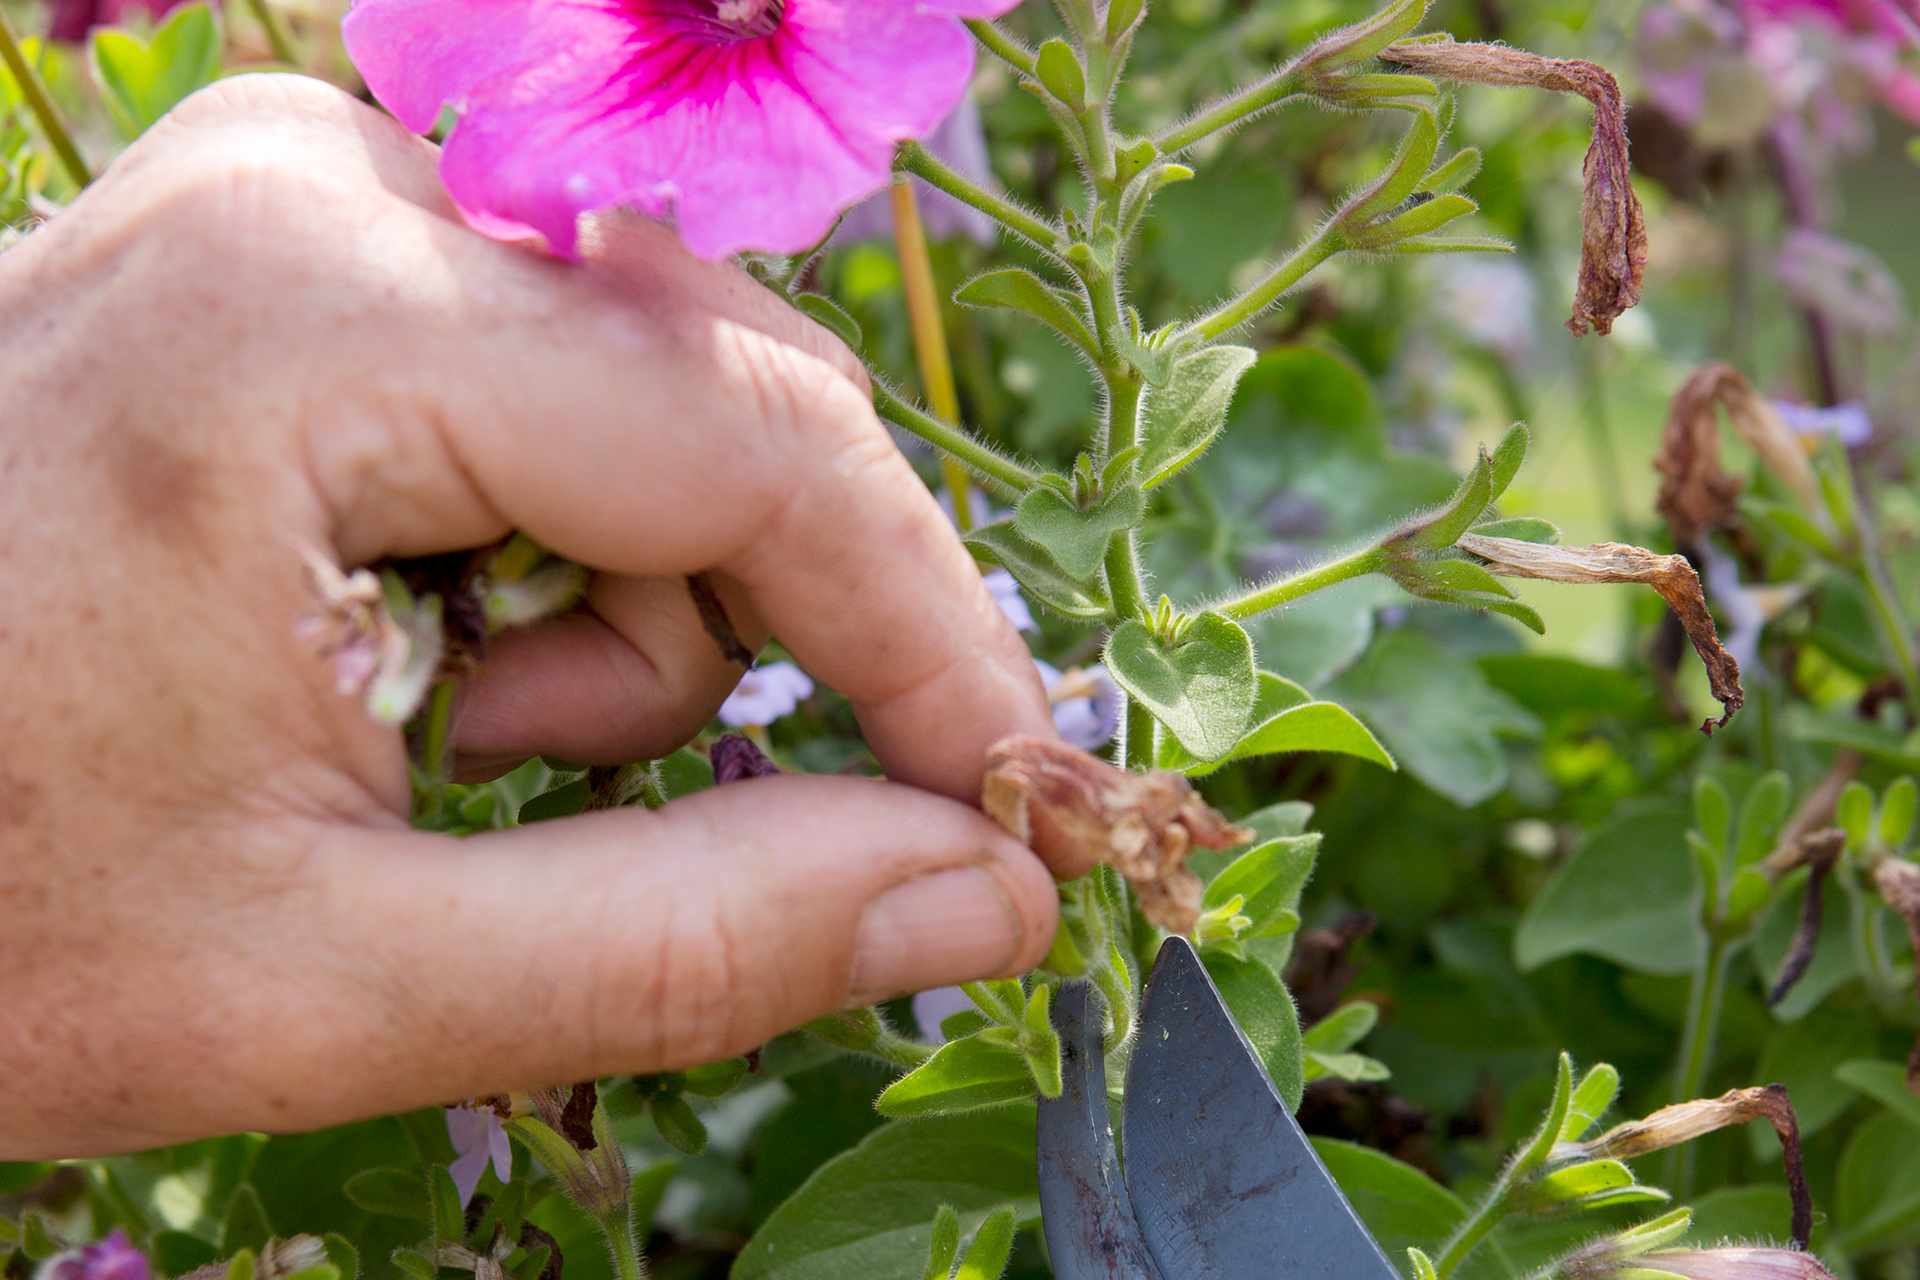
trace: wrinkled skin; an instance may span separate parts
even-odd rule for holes
[[[989,744],[1007,734],[1052,732],[1035,669],[936,506],[871,414],[858,364],[828,336],[731,268],[696,262],[664,228],[626,218],[587,228],[581,267],[474,235],[440,193],[432,147],[348,97],[307,80],[228,80],[160,124],[71,209],[0,258],[0,805],[0,1160],[115,1151],[236,1129],[290,1130],[504,1089],[680,1066],[741,1051],[808,1017],[884,995],[1033,966],[1049,947],[1057,901],[1046,866],[973,809]],[[535,751],[605,763],[661,754],[698,731],[738,677],[700,625],[682,579],[707,570],[750,644],[776,633],[819,680],[848,695],[893,782],[791,777],[747,782],[648,813],[612,812],[459,842],[410,832],[403,742],[333,690],[329,669],[297,642],[303,548],[355,563],[488,544],[516,527],[597,570],[585,612],[506,638],[463,703],[454,733],[463,769],[494,772]]]

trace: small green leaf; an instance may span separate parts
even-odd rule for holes
[[[1390,1079],[1393,1073],[1385,1064],[1365,1055],[1350,1052],[1342,1053],[1330,1053],[1309,1048],[1304,1053],[1304,1079],[1308,1083],[1328,1077],[1354,1083],[1374,1083]]]
[[[801,293],[792,298],[794,306],[804,314],[830,331],[852,350],[858,353],[864,346],[863,331],[857,320],[834,300],[819,293]]]
[[[1490,490],[1490,503],[1499,501],[1523,466],[1530,447],[1530,434],[1523,424],[1515,423],[1504,435],[1491,453]]]
[[[425,1171],[433,1237],[438,1242],[460,1241],[465,1236],[465,1218],[464,1205],[447,1166],[433,1165]]]
[[[1019,503],[1014,525],[1023,538],[1045,550],[1069,577],[1080,582],[1092,579],[1100,570],[1113,536],[1138,525],[1144,513],[1145,502],[1138,488],[1128,487],[1108,493],[1094,509],[1083,512],[1051,488],[1034,489]]]
[[[1107,644],[1107,666],[1118,684],[1152,713],[1190,754],[1203,762],[1224,758],[1244,736],[1252,716],[1258,690],[1252,645],[1244,629],[1222,615],[1206,612],[1193,619],[1178,642],[1167,646],[1137,620],[1129,620],[1116,629]]]
[[[924,1117],[953,1114],[1032,1098],[1036,1085],[1024,1057],[1017,1049],[994,1043],[978,1035],[943,1045],[931,1058],[886,1089],[875,1102],[878,1112],[890,1118]]]
[[[1429,550],[1443,550],[1452,547],[1481,517],[1493,498],[1493,459],[1483,447],[1474,467],[1439,512],[1427,518],[1416,528],[1410,540],[1413,545]]]
[[[1447,160],[1434,168],[1420,184],[1419,190],[1438,194],[1462,189],[1479,173],[1483,165],[1483,155],[1479,148],[1470,146],[1462,148]]]
[[[1717,858],[1724,858],[1732,832],[1732,802],[1726,788],[1713,776],[1702,772],[1696,780],[1694,788],[1694,825]]]
[[[1857,1060],[1843,1064],[1834,1071],[1835,1077],[1851,1088],[1878,1102],[1905,1125],[1920,1129],[1920,1099],[1909,1090],[1905,1065],[1893,1061]],[[1909,1129],[1916,1138],[1920,1135]]]
[[[1841,793],[1836,804],[1836,824],[1846,833],[1848,849],[1857,852],[1870,847],[1872,837],[1874,801],[1873,793],[1865,783],[1855,780],[1849,782]]]
[[[1372,1032],[1378,1021],[1379,1009],[1375,1004],[1365,1000],[1348,1003],[1304,1031],[1304,1042],[1307,1048],[1323,1053],[1336,1054],[1349,1050]]]
[[[1409,1260],[1413,1275],[1413,1280],[1441,1280],[1433,1263],[1423,1251],[1415,1246],[1408,1249]]]
[[[521,806],[518,815],[518,824],[524,825],[575,816],[583,811],[591,796],[591,787],[583,777],[532,797]]]
[[[89,57],[94,76],[116,125],[129,140],[140,135],[186,97],[218,78],[222,42],[218,21],[207,4],[197,3],[179,8],[155,32],[150,44],[119,28],[95,28],[89,44]]]
[[[398,1248],[390,1257],[395,1267],[413,1280],[436,1280],[437,1268],[431,1260],[413,1248]]]
[[[323,1244],[328,1260],[332,1264],[341,1280],[358,1280],[360,1269],[359,1251],[346,1237],[337,1233],[329,1233],[323,1237]]]
[[[1468,196],[1456,192],[1436,195],[1416,203],[1399,213],[1371,223],[1363,228],[1350,229],[1348,233],[1357,246],[1368,249],[1382,249],[1440,229],[1479,210],[1479,204]]]
[[[1106,32],[1109,42],[1117,42],[1129,32],[1140,19],[1145,9],[1145,0],[1112,0],[1108,8],[1106,18]]]
[[[1634,1175],[1624,1162],[1611,1159],[1584,1162],[1559,1169],[1538,1179],[1531,1192],[1542,1201],[1559,1202],[1579,1200],[1592,1195],[1635,1185]]]
[[[1053,329],[1082,351],[1091,355],[1099,351],[1099,343],[1087,326],[1072,295],[1049,284],[1033,272],[1018,268],[1003,268],[986,272],[967,281],[953,294],[956,301],[967,306],[982,309],[1004,309],[1016,311],[1038,320]]]
[[[1515,517],[1503,519],[1486,520],[1474,526],[1472,532],[1485,537],[1496,537],[1548,545],[1557,544],[1561,539],[1561,529],[1549,521],[1535,517]]]
[[[1015,1214],[1012,1207],[1002,1207],[989,1215],[981,1225],[954,1275],[954,1280],[1000,1280],[1011,1257],[1015,1235]]]
[[[1620,1088],[1620,1076],[1618,1070],[1609,1064],[1601,1063],[1590,1069],[1575,1088],[1565,1123],[1560,1131],[1559,1142],[1573,1142],[1580,1140],[1614,1104]]]
[[[662,1138],[674,1149],[688,1155],[699,1155],[705,1150],[708,1142],[707,1128],[683,1096],[671,1093],[653,1098],[649,1105],[649,1111]]]
[[[1085,109],[1087,88],[1084,70],[1072,46],[1059,37],[1052,37],[1040,46],[1035,61],[1035,72],[1041,83],[1054,98],[1071,110],[1077,112]]]
[[[651,773],[653,782],[663,802],[686,797],[711,788],[714,784],[714,770],[711,760],[703,754],[684,747],[652,763]]]
[[[1764,857],[1770,850],[1779,828],[1786,818],[1791,802],[1791,781],[1784,771],[1775,770],[1762,777],[1749,791],[1742,806],[1735,850],[1735,866],[1744,867]]]
[[[1920,805],[1920,788],[1912,776],[1903,776],[1888,786],[1881,798],[1878,832],[1881,845],[1890,852],[1903,849],[1913,834]]]
[[[949,1280],[959,1253],[961,1228],[958,1214],[951,1205],[942,1204],[935,1215],[928,1263],[923,1275],[923,1280]]]
[[[1253,923],[1246,937],[1257,938],[1291,930],[1281,928],[1284,916],[1292,915],[1316,860],[1322,839],[1319,832],[1305,835],[1268,841],[1255,846],[1229,864],[1209,883],[1202,904],[1207,909],[1217,909],[1237,896],[1244,900],[1242,911]]]
[[[1149,490],[1169,480],[1204,453],[1224,427],[1238,383],[1257,360],[1257,353],[1248,347],[1218,346],[1203,349],[1178,359],[1166,387],[1149,391],[1143,415],[1143,436],[1147,446],[1141,463],[1142,487]]]
[[[225,1280],[254,1280],[257,1272],[257,1261],[255,1253],[251,1250],[243,1250],[229,1258],[225,1274]]]
[[[52,1235],[44,1219],[39,1213],[28,1211],[23,1215],[20,1225],[20,1251],[30,1262],[42,1262],[63,1250],[65,1246]]]
[[[695,1067],[683,1073],[684,1089],[697,1096],[712,1098],[725,1095],[738,1086],[749,1074],[750,1066],[746,1058],[735,1057]]]
[[[1572,1063],[1570,1055],[1564,1052],[1559,1057],[1554,1095],[1543,1124],[1525,1151],[1515,1159],[1515,1168],[1523,1172],[1538,1168],[1546,1162],[1570,1115],[1573,1095]]]
[[[1106,620],[1112,610],[1104,585],[1090,579],[1076,579],[1067,574],[1045,549],[1036,545],[1017,531],[1012,521],[1001,521],[966,534],[964,540],[977,559],[1006,569],[1032,598],[1068,618],[1084,621]]]

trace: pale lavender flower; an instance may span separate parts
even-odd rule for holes
[[[969,506],[975,529],[1009,518],[1012,513],[1007,509],[996,507],[985,493],[974,487],[968,487]],[[951,523],[955,520],[953,496],[943,485],[935,493],[936,500]]]
[[[1435,266],[1435,300],[1442,319],[1453,330],[1471,342],[1513,360],[1523,360],[1533,352],[1539,331],[1536,314],[1537,286],[1526,264],[1512,258],[1461,255],[1439,259]]]
[[[1667,1273],[1685,1280],[1834,1280],[1832,1274],[1811,1254],[1784,1248],[1730,1247],[1724,1248],[1647,1254],[1630,1260],[1636,1274]]]
[[[1118,731],[1123,697],[1102,663],[1063,673],[1046,662],[1034,659],[1048,694],[1056,727],[1064,741],[1083,750],[1093,751],[1111,741]]]
[[[971,97],[966,97],[933,133],[923,140],[923,145],[956,172],[979,186],[992,186],[986,139],[977,107]],[[987,246],[994,243],[997,227],[990,217],[946,194],[919,183],[918,190],[921,218],[929,239],[968,239]],[[882,192],[853,207],[843,218],[834,236],[836,243],[891,239],[894,227],[890,192]]]
[[[983,580],[1002,612],[1017,630],[1026,631],[1037,630],[1037,624],[1029,606],[1022,596],[1017,582],[1010,573],[1004,570],[996,570],[986,574]]]
[[[103,1239],[58,1256],[50,1261],[43,1274],[44,1280],[150,1280],[151,1270],[147,1258],[133,1247],[123,1231],[117,1229]]]
[[[463,1205],[470,1202],[490,1162],[503,1185],[511,1179],[512,1157],[511,1144],[499,1116],[490,1108],[470,1106],[446,1108],[445,1124],[457,1157],[448,1167]]]
[[[1808,438],[1835,437],[1848,449],[1863,446],[1871,440],[1873,427],[1867,407],[1857,401],[1826,408],[1776,400],[1773,406],[1785,424],[1797,435]]]
[[[1907,315],[1900,283],[1883,261],[1864,247],[1803,227],[1789,234],[1776,263],[1776,273],[1796,303],[1823,312],[1837,324],[1868,336],[1893,336],[1901,330]]]
[[[915,1020],[925,1039],[933,1043],[941,1043],[944,1039],[941,1028],[944,1021],[958,1013],[974,1010],[975,1005],[958,986],[948,986],[918,993],[912,998],[912,1008]]]
[[[761,665],[748,672],[718,710],[718,719],[734,727],[764,727],[794,711],[802,701],[814,693],[814,682],[793,663],[775,662]]]

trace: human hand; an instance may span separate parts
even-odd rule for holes
[[[235,1129],[297,1129],[508,1088],[681,1066],[741,1051],[813,1015],[908,990],[1033,967],[1048,949],[1057,899],[1043,864],[971,808],[989,745],[1007,733],[1052,731],[1034,669],[942,515],[870,411],[860,367],[835,341],[734,269],[696,262],[659,226],[614,218],[588,234],[582,268],[475,236],[442,196],[429,144],[319,83],[279,76],[225,81],[155,128],[73,207],[0,259],[0,482],[0,914],[0,1159],[126,1150]],[[650,814],[626,810],[460,841],[410,832],[403,742],[333,690],[330,670],[299,643],[303,548],[322,548],[345,565],[485,545],[517,529],[597,571],[584,612],[501,638],[462,706],[454,736],[463,764],[484,769],[540,752],[609,763],[664,754],[702,727],[739,675],[701,627],[683,576],[708,571],[749,645],[775,633],[816,675],[848,696],[892,782],[783,778],[709,792]]]

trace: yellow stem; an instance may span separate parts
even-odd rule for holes
[[[933,266],[914,190],[909,179],[899,175],[891,187],[896,240],[920,377],[927,403],[936,416],[948,422],[960,421],[960,406],[946,338]],[[970,478],[964,466],[951,457],[941,457],[942,475],[950,492],[956,524],[964,534],[974,527]]]

